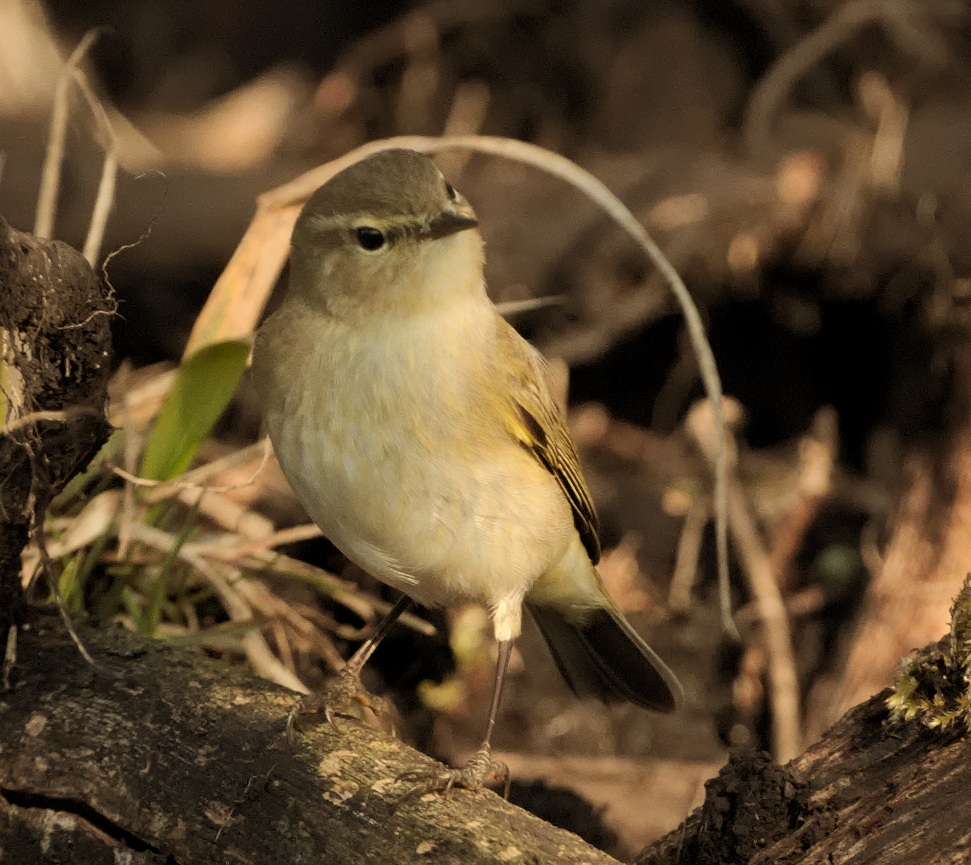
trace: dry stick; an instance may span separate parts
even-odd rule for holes
[[[772,710],[773,755],[776,761],[783,764],[796,757],[802,751],[802,738],[799,709],[798,682],[787,613],[769,558],[747,505],[741,485],[734,478],[729,485],[729,519],[738,552],[753,594],[758,600],[761,621],[763,625],[769,660],[770,699]]]
[[[902,99],[896,96],[886,79],[878,73],[870,72],[861,76],[858,85],[859,97],[865,108],[872,116],[876,126],[870,154],[870,183],[872,187],[889,194],[895,194],[899,192],[904,161],[906,135],[909,119],[909,109]]]
[[[669,592],[668,605],[673,611],[684,612],[690,609],[692,594],[698,570],[704,531],[710,516],[710,503],[706,497],[698,496],[692,501],[684,520],[677,548],[675,566]]]
[[[566,304],[566,297],[562,295],[548,295],[540,297],[497,303],[496,310],[505,318],[510,318],[525,312]]]
[[[109,214],[113,206],[117,176],[119,143],[113,127],[101,103],[90,86],[85,75],[80,69],[74,68],[72,73],[93,114],[102,138],[101,144],[106,152],[97,194],[83,250],[83,256],[93,268],[99,255]]]
[[[536,145],[511,139],[485,136],[459,136],[448,138],[434,138],[419,136],[400,136],[366,144],[331,162],[305,173],[289,183],[261,196],[254,226],[262,213],[296,214],[296,207],[324,183],[343,169],[371,154],[394,147],[408,148],[428,153],[454,149],[466,149],[511,159],[534,166],[573,185],[597,204],[638,243],[669,285],[682,310],[693,349],[698,359],[700,374],[713,408],[718,436],[715,457],[715,513],[721,613],[724,629],[736,640],[740,638],[731,617],[727,546],[727,461],[724,442],[725,430],[722,402],[722,388],[713,354],[706,337],[700,315],[683,281],[658,246],[625,205],[595,176],[566,158]],[[202,347],[200,336],[195,340],[190,336],[192,352]],[[215,298],[213,302],[227,304],[226,298]],[[258,309],[250,327],[255,326]],[[221,334],[222,338],[233,338],[228,334]]]
[[[796,502],[790,507],[778,526],[771,540],[769,557],[771,570],[776,574],[781,589],[788,589],[791,582],[791,566],[803,544],[807,531],[815,520],[822,506],[832,494],[832,476],[838,448],[837,420],[835,411],[829,408],[820,410],[813,422],[813,429],[799,441],[799,472],[795,481]]]
[[[77,632],[60,592],[59,579],[54,570],[54,565],[47,549],[42,520],[39,521],[34,504],[33,522],[31,534],[39,554],[38,561],[38,569],[44,573],[46,577],[64,626],[79,652],[86,662],[94,668],[98,667]],[[30,451],[31,462],[34,463],[34,453]],[[36,478],[37,472],[33,470],[32,474]]]
[[[59,410],[44,410],[32,412],[16,419],[5,425],[0,424],[0,432],[6,435],[40,422],[51,422],[68,423],[75,417],[79,415],[87,415],[100,417],[104,414],[100,409],[84,406],[73,406],[67,409]]]
[[[379,616],[386,616],[393,605],[350,584],[323,569],[270,549],[256,549],[244,556],[241,567],[256,570],[269,570],[276,573],[293,575],[297,578],[313,584],[324,584],[326,593],[334,600],[353,612],[363,620],[370,621]],[[435,636],[438,632],[435,626],[414,614],[406,612],[400,615],[398,622],[426,636]],[[222,554],[216,549],[206,554],[213,558],[221,558]]]
[[[140,477],[117,466],[112,466],[111,470],[128,483],[134,486],[154,489],[156,494],[144,497],[147,504],[153,504],[175,495],[180,491],[202,490],[223,493],[243,488],[253,484],[267,464],[271,450],[268,437],[264,437],[261,441],[205,465],[182,475],[183,480],[154,480]],[[209,487],[185,478],[200,478],[210,476],[240,463],[249,461],[257,448],[262,450],[261,463],[251,476],[244,481],[225,486]]]
[[[878,21],[900,4],[898,0],[854,0],[843,6],[819,27],[781,56],[757,84],[746,106],[743,122],[743,138],[748,154],[754,158],[765,158],[770,152],[772,122],[776,111],[796,82],[811,68],[842,43],[853,37],[866,26]]]
[[[2,675],[0,675],[0,691],[8,693],[11,689],[11,674],[13,669],[16,664],[17,652],[17,643],[18,625],[14,624],[8,628],[2,670]]]
[[[52,238],[64,151],[69,108],[70,84],[74,80],[88,104],[97,124],[105,154],[99,186],[82,255],[93,268],[99,254],[109,214],[113,206],[117,176],[119,142],[110,121],[100,101],[94,93],[79,65],[84,56],[101,33],[102,28],[95,28],[87,32],[70,57],[58,81],[52,114],[50,136],[42,173],[35,226],[35,235],[45,239]]]
[[[780,763],[785,763],[799,755],[802,749],[798,686],[789,622],[779,586],[768,555],[746,502],[744,491],[737,477],[733,460],[728,477],[728,520],[743,569],[757,603],[764,631],[768,660],[769,692],[772,720],[773,758]],[[707,403],[700,403],[691,409],[685,425],[708,460],[713,461],[713,431]],[[734,439],[726,442],[732,454],[736,453]]]
[[[252,555],[259,551],[272,549],[276,547],[321,537],[323,533],[315,523],[309,523],[277,531],[267,537],[253,541],[249,541],[244,538],[245,543],[232,547],[225,546],[220,542],[206,541],[189,544],[201,554],[211,554],[226,560],[232,560]]]
[[[109,215],[114,204],[114,199],[118,167],[117,152],[117,143],[113,143],[111,150],[106,153],[97,195],[83,250],[83,256],[93,268],[98,259]]]
[[[71,54],[57,82],[53,105],[49,138],[42,170],[34,230],[36,236],[43,239],[52,239],[65,145],[70,97],[70,86],[74,78],[74,71],[101,32],[99,28],[88,31]]]

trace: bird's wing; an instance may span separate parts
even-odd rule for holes
[[[544,359],[503,319],[499,318],[498,332],[500,353],[504,360],[503,369],[510,380],[508,392],[512,401],[508,412],[504,412],[511,433],[554,477],[571,505],[575,526],[592,562],[596,564],[600,559],[599,522],[593,502],[582,475],[578,453],[561,413],[552,396],[549,369]]]

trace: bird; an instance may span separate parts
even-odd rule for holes
[[[413,602],[435,608],[476,601],[488,609],[498,650],[494,690],[482,746],[465,766],[436,775],[443,790],[456,785],[476,790],[503,770],[491,757],[491,743],[511,648],[521,632],[524,608],[533,617],[563,678],[576,695],[668,713],[680,707],[684,693],[675,675],[637,633],[611,599],[596,568],[601,553],[598,519],[565,418],[554,397],[547,362],[499,313],[486,292],[484,242],[474,210],[428,156],[408,149],[385,149],[348,166],[310,195],[297,220],[292,235],[289,281],[280,305],[258,329],[250,369],[277,460],[297,497],[324,534],[348,559],[403,596],[346,664],[334,685],[320,698],[329,719],[336,705],[365,693],[360,670],[396,620]]]

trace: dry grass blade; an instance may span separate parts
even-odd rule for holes
[[[67,125],[70,109],[70,91],[72,82],[76,83],[94,116],[105,155],[99,186],[83,251],[84,257],[93,268],[99,255],[108,217],[113,206],[118,166],[118,140],[106,112],[79,67],[82,60],[101,33],[103,28],[96,28],[87,32],[70,56],[58,80],[52,112],[50,134],[42,171],[34,231],[39,238],[50,239],[53,233],[64,153]]]
[[[183,545],[176,554],[207,580],[220,599],[222,605],[234,622],[248,622],[254,620],[253,610],[240,588],[247,580],[236,568],[227,568],[227,577],[220,573],[219,568]],[[292,690],[302,693],[310,693],[304,684],[277,659],[260,633],[252,632],[243,637],[242,641],[246,655],[255,672],[264,677]],[[137,523],[132,528],[133,539],[167,554],[177,542],[173,535],[153,527]]]
[[[183,358],[187,359],[203,348],[212,344],[251,336],[288,255],[290,235],[299,212],[299,203],[281,207],[263,207],[262,202],[244,236],[214,287],[204,308],[196,320],[183,353]]]

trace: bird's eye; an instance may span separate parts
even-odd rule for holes
[[[368,226],[360,226],[355,231],[356,239],[361,248],[367,251],[375,251],[381,248],[385,244],[386,240],[385,235],[378,229]]]
[[[457,198],[457,194],[454,188],[446,179],[445,186],[448,198],[453,201]]]

